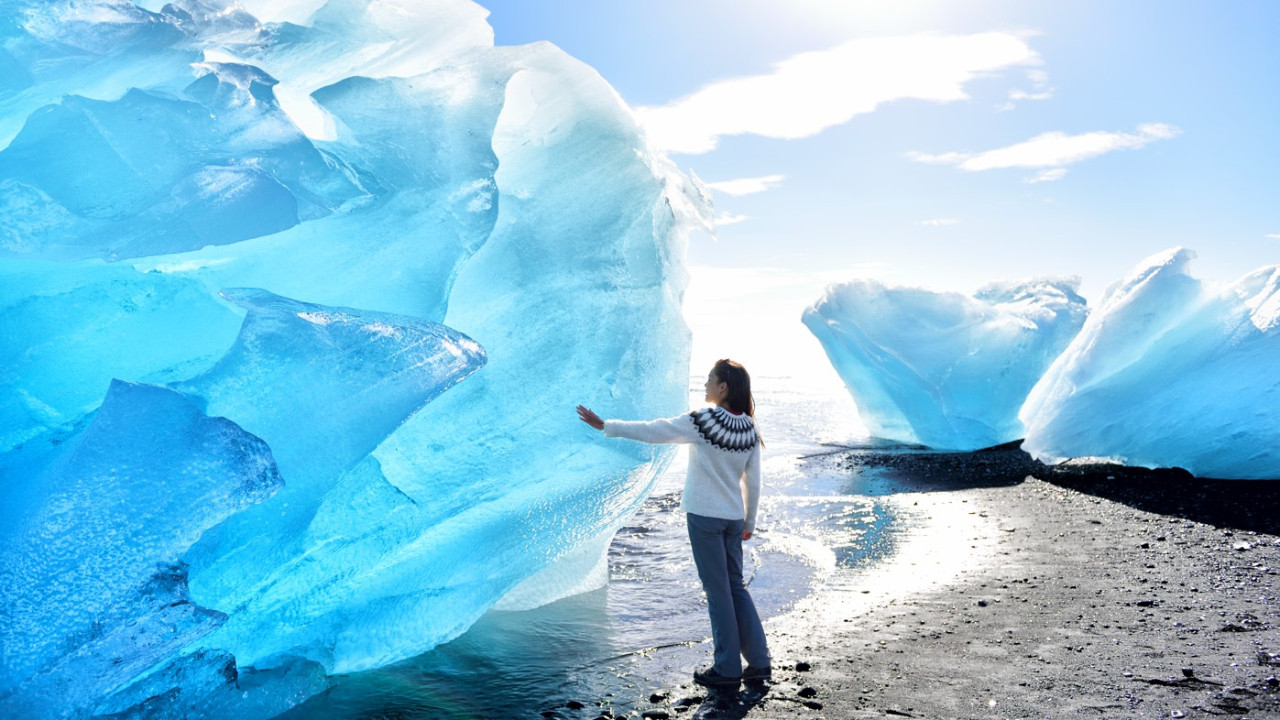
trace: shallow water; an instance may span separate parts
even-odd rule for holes
[[[711,659],[706,610],[688,549],[684,518],[678,507],[678,492],[683,484],[684,457],[677,457],[637,516],[618,533],[610,549],[610,580],[607,587],[524,612],[490,612],[460,637],[425,654],[390,667],[334,679],[334,687],[283,716],[289,720],[537,717],[551,709],[564,718],[591,718],[610,705],[621,715],[646,701],[651,692],[687,682],[691,671]],[[892,554],[897,518],[891,504],[854,491],[850,474],[821,457],[845,446],[866,444],[848,395],[810,391],[783,378],[757,378],[758,422],[767,443],[759,527],[756,538],[746,544],[746,563],[751,593],[768,628],[770,619],[780,617],[835,571],[872,565]],[[691,407],[701,407],[701,377],[692,380]],[[569,709],[570,700],[585,704],[585,709]]]

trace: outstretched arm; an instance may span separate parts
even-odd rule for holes
[[[604,421],[595,413],[591,410],[581,405],[577,405],[577,412],[580,419],[585,423],[597,430],[604,430]]]
[[[579,404],[577,410],[579,418],[594,429],[601,430],[607,437],[619,437],[654,444],[671,444],[695,442],[698,438],[698,433],[690,415],[684,415],[673,418],[648,421],[634,421],[604,420],[591,410]]]

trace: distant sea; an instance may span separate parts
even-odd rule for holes
[[[282,716],[290,720],[383,720],[489,718],[536,718],[549,709],[562,718],[595,717],[603,707],[614,707],[619,715],[646,702],[651,693],[688,682],[693,669],[710,663],[711,651],[705,605],[689,553],[684,517],[678,506],[685,465],[683,453],[676,458],[636,517],[618,533],[610,549],[610,581],[606,587],[526,612],[489,612],[462,636],[427,653],[389,667],[337,678],[332,688]],[[855,491],[851,477],[827,456],[843,448],[868,446],[852,402],[843,388],[817,389],[790,378],[755,377],[758,425],[766,441],[763,490],[757,538],[747,543],[746,563],[751,593],[767,625],[836,574],[874,564],[892,556],[897,519],[891,505]],[[702,407],[702,376],[691,378],[690,407]],[[582,710],[565,709],[571,700],[586,705]]]

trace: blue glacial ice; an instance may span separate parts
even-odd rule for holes
[[[600,582],[604,549],[671,457],[665,449],[598,444],[570,410],[576,398],[602,398],[600,411],[620,417],[668,416],[685,409],[689,336],[680,314],[686,232],[708,225],[710,210],[700,187],[648,148],[629,110],[597,73],[548,44],[496,48],[482,8],[465,1],[414,4],[351,0],[282,5],[184,0],[160,8],[113,0],[53,3],[7,0],[0,5],[0,554],[0,710],[14,716],[269,717],[325,687],[325,674],[368,668],[410,657],[458,635],[488,609],[533,607]]]
[[[1125,278],[1112,285],[1080,333],[1037,383],[1019,414],[1028,428],[1024,448],[1046,463],[1076,457],[1100,457],[1145,467],[1180,467],[1202,477],[1233,479],[1280,479],[1280,321],[1280,266],[1264,267],[1231,284],[1202,282],[1188,273],[1192,252],[1178,247],[1146,258]]]
[[[236,513],[273,495],[282,483],[267,444],[223,418],[206,416],[190,398],[158,386],[115,381],[85,428],[54,451],[13,452],[0,457],[0,476],[4,481],[0,520],[0,592],[5,641],[0,647],[4,672],[0,677],[0,707],[7,717],[50,717],[69,694],[85,691],[101,696],[218,625],[221,614],[186,602],[175,560],[208,529]]]
[[[0,709],[20,717],[54,717],[87,710],[109,695],[136,696],[128,687],[140,676],[150,689],[166,677],[199,680],[200,694],[184,686],[174,713],[190,718],[189,702],[218,708],[237,695],[226,690],[228,661],[241,691],[254,676],[276,688],[324,689],[315,679],[317,663],[283,651],[272,673],[236,668],[235,657],[215,642],[217,629],[253,609],[224,612],[190,594],[190,572],[210,552],[256,571],[296,565],[300,558],[337,567],[347,577],[363,566],[365,559],[337,554],[327,542],[307,543],[306,530],[330,488],[412,412],[484,365],[484,353],[474,341],[437,323],[402,316],[301,303],[258,290],[228,290],[224,297],[247,310],[239,336],[221,359],[195,378],[165,386],[112,381],[103,404],[67,431],[38,436],[0,456],[0,528],[0,589],[6,621],[0,680]],[[254,696],[254,705],[282,710],[276,691]],[[319,573],[312,572],[301,581],[314,594]],[[156,704],[146,695],[135,699],[153,716]],[[346,512],[348,522],[366,520]],[[194,646],[208,652],[184,654]]]
[[[77,422],[101,403],[113,377],[160,384],[192,376],[212,365],[235,339],[241,320],[237,313],[196,279],[172,274],[140,273],[131,266],[93,261],[77,263],[33,260],[0,260],[0,396],[0,453],[45,433],[67,433]]]
[[[1085,300],[1076,294],[1076,281],[1040,279],[1017,283],[988,285],[970,296],[911,288],[888,287],[875,281],[861,280],[830,286],[822,298],[803,313],[803,322],[816,336],[853,397],[861,419],[873,436],[940,449],[973,450],[1023,438],[1018,412],[1028,392],[1051,363],[1078,332],[1086,317]]]

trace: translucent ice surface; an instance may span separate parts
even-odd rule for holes
[[[161,273],[141,273],[131,266],[93,261],[75,263],[0,260],[0,453],[46,432],[65,432],[100,403],[114,377],[160,384],[189,377],[211,366],[235,339],[241,321],[234,309],[193,278]]]
[[[893,288],[868,279],[835,285],[803,315],[803,321],[816,336],[853,397],[862,420],[873,436],[943,449],[971,450],[1019,439],[1024,430],[1016,415],[1032,385],[1079,330],[1086,316],[1085,301],[1077,295],[1075,282],[1043,279],[1014,284],[988,285],[971,296],[912,288]]]
[[[689,336],[680,314],[686,232],[709,224],[709,206],[698,185],[648,148],[629,110],[597,73],[548,44],[496,48],[482,8],[465,1],[150,2],[5,0],[0,7],[0,472],[4,623],[0,623],[0,708],[24,718],[98,713],[131,717],[270,717],[324,687],[324,674],[371,667],[416,655],[457,635],[510,592],[504,607],[531,607],[596,585],[602,548],[641,501],[669,456],[663,449],[601,444],[571,410],[583,398],[614,417],[666,417],[685,409]],[[270,491],[246,493],[224,466],[269,457]],[[99,516],[85,509],[95,483],[109,491],[109,507]]]
[[[1232,284],[1205,283],[1188,274],[1192,252],[1178,248],[1145,259],[1125,278],[1113,285],[1080,333],[1035,386],[1020,414],[1027,427],[1026,450],[1048,462],[1074,457],[1103,457],[1146,467],[1180,467],[1203,477],[1243,479],[1280,479],[1280,339],[1280,267],[1262,268]]]
[[[57,716],[52,711],[111,689],[197,638],[220,621],[219,614],[190,605],[181,589],[181,568],[169,567],[207,529],[276,492],[282,482],[267,445],[224,418],[209,418],[187,397],[162,387],[115,381],[85,430],[51,452],[33,448],[0,456],[0,498],[0,592],[4,642],[0,647],[0,708],[8,716]]]

